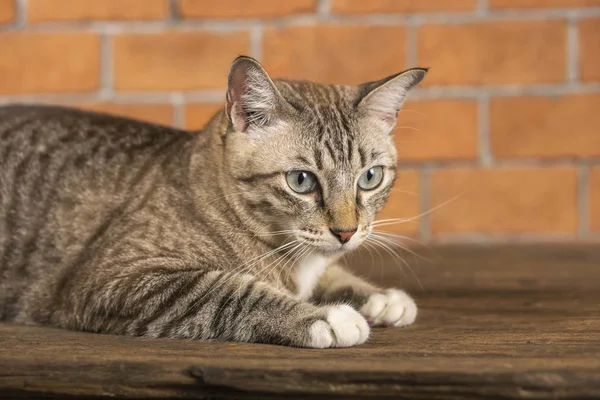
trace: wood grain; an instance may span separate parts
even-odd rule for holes
[[[355,269],[390,286],[409,286],[422,309],[415,326],[399,329],[375,328],[367,345],[348,349],[311,350],[252,344],[148,339],[84,333],[41,327],[0,324],[0,398],[198,398],[281,399],[321,398],[325,399],[386,397],[399,399],[546,398],[583,399],[600,398],[600,246],[543,246],[443,247],[415,250],[422,258],[409,262],[420,284],[410,272],[401,270],[390,257],[381,259],[386,268],[380,270],[367,254],[351,258]]]

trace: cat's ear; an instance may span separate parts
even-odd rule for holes
[[[246,132],[250,126],[266,126],[274,119],[279,106],[280,94],[270,78],[259,62],[250,57],[240,56],[231,65],[228,78],[228,87],[226,95],[226,114],[237,132]]]
[[[423,80],[427,72],[426,68],[413,68],[375,82],[370,82],[359,86],[359,109],[369,117],[382,124],[385,129],[392,129],[396,124],[399,112],[410,90]]]

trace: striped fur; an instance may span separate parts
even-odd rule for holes
[[[52,106],[7,106],[0,108],[0,319],[29,324],[44,324],[76,330],[142,336],[243,341],[310,347],[350,346],[364,342],[369,335],[365,317],[342,301],[360,310],[381,290],[344,271],[335,261],[346,251],[357,247],[369,233],[372,220],[384,203],[395,178],[396,156],[388,124],[410,88],[424,76],[424,70],[408,71],[396,100],[390,93],[390,79],[358,86],[330,86],[298,81],[272,81],[256,61],[242,57],[234,62],[230,75],[227,105],[200,132],[189,132],[106,115]],[[299,196],[285,182],[286,171],[309,170],[320,179],[316,192]],[[356,182],[362,171],[375,165],[385,166],[385,177],[381,187],[368,193],[357,190]],[[342,246],[328,229],[358,229],[352,240]],[[390,105],[382,114],[381,104],[373,101],[380,89]]]

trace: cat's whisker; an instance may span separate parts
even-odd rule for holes
[[[201,298],[196,301],[190,306],[186,312],[194,307],[198,304],[204,299],[216,290],[220,288],[232,279],[239,275],[243,274],[254,266],[270,256],[297,243],[299,241],[292,241],[269,251],[261,256],[255,258],[256,261],[252,262],[252,264],[248,265],[249,261],[235,268],[227,273],[223,274],[224,280],[218,283],[219,279],[218,277],[215,282],[212,283],[212,288],[207,291]]]
[[[259,259],[255,261],[243,268],[244,269],[240,272],[236,272],[240,274],[244,273],[269,257],[275,254],[281,250],[285,250],[287,251],[291,246],[300,242],[299,240],[295,240],[291,242],[290,241],[289,245],[283,245],[277,248],[279,250],[275,251],[268,252],[265,256],[259,257]]]
[[[388,249],[385,249],[385,247],[375,236],[370,236],[367,240],[373,247],[376,250],[380,257],[381,266],[380,269],[380,282],[383,282],[383,270],[385,263],[384,264],[385,259],[382,256],[380,250],[385,250],[388,254],[392,255],[392,258],[396,264],[397,267],[406,275],[404,271],[402,266],[398,264],[398,261],[395,256],[390,253]]]
[[[299,241],[296,240],[291,242],[284,244],[261,255],[247,261],[243,264],[240,266],[242,266],[246,265],[250,267],[255,265],[255,264],[272,255],[288,247]]]
[[[433,212],[455,200],[463,194],[452,197],[453,198],[432,208],[431,209],[416,216],[408,218],[395,218],[383,220],[374,221],[371,225],[373,227],[377,227],[396,224],[401,223],[410,222],[420,218]]]
[[[385,258],[381,253],[380,249],[382,249],[382,247],[379,243],[376,238],[375,238],[371,236],[369,238],[372,243],[370,243],[373,248],[377,253],[380,259],[380,282],[383,282],[383,270],[385,266]],[[401,266],[400,269],[402,270]]]
[[[406,109],[402,109],[398,112],[401,113],[413,113],[427,118],[427,115],[418,111],[414,110]]]
[[[395,252],[384,242],[377,237],[373,236],[369,238],[374,244],[375,245],[388,253],[392,258],[398,267],[404,272],[402,266],[398,264],[398,260],[400,260],[404,265],[404,260]]]
[[[421,132],[418,128],[407,126],[397,126],[391,131],[393,132],[400,129],[407,129],[415,131],[420,133]]]
[[[303,257],[308,253],[313,251],[309,246],[305,246],[299,253],[294,256],[294,261],[296,261],[302,257]],[[285,279],[284,283],[287,283],[289,280],[290,275],[292,271],[292,268],[290,268]]]
[[[270,272],[275,268],[276,268],[281,264],[281,260],[287,257],[286,264],[287,266],[287,264],[292,256],[291,256],[297,249],[302,247],[304,243],[306,242],[302,241],[295,246],[273,262],[265,267],[259,272],[261,273],[267,269],[269,267],[274,264],[276,264],[271,268]],[[271,272],[267,273],[268,276]]]
[[[287,267],[290,262],[292,262],[292,267],[293,267],[293,263],[299,258],[300,258],[302,254],[306,253],[308,246],[304,246],[298,251],[294,254],[291,254],[287,261],[286,261],[284,265],[279,268],[279,272],[277,278],[277,282],[282,282],[281,277],[283,273]],[[303,241],[300,245],[304,245],[307,241]],[[288,273],[288,277],[292,269],[292,268],[290,268]],[[297,251],[297,248],[293,249]]]
[[[404,240],[412,241],[418,243],[420,242],[416,240],[404,235],[399,234],[392,232],[377,230],[373,230],[372,233],[380,236],[384,236],[396,239],[395,242],[398,246],[403,248],[404,249],[409,250],[409,247],[402,242]]]
[[[269,276],[274,269],[279,268],[279,273],[277,279],[280,283],[281,276],[283,272],[288,264],[296,259],[297,254],[293,254],[300,248],[299,254],[305,252],[306,247],[301,247],[307,242],[303,241],[298,244],[298,245],[294,246],[291,250],[287,251],[284,255],[275,260],[276,264],[265,274]],[[284,265],[280,267],[281,261],[284,258],[286,258]],[[262,274],[262,273],[268,266],[262,269],[258,274]]]
[[[406,220],[406,218],[391,218],[389,219],[377,220],[372,223],[371,226],[375,226],[379,223],[386,222],[402,220]]]
[[[275,260],[263,268],[255,274],[248,278],[248,281],[244,281],[242,277],[241,283],[238,288],[231,294],[231,298],[235,298],[238,293],[241,292],[241,288],[246,286],[244,285],[252,279],[256,279],[257,276],[261,276],[268,268],[275,264],[269,271],[266,275],[269,275],[271,271],[279,265],[284,258],[293,252],[305,243],[301,242],[295,246],[290,249],[287,249],[285,253],[281,255]],[[218,309],[215,318],[218,317],[224,306],[224,303],[219,310]],[[247,273],[241,273],[235,274],[242,276],[248,274]]]
[[[421,246],[425,246],[430,250],[430,246],[419,240],[412,238],[408,236],[401,235],[391,232],[386,231],[374,230],[373,233],[395,239],[394,243],[398,246],[414,255],[414,256],[426,261],[430,261],[430,260],[419,254],[410,249],[409,245],[405,245],[402,241],[410,241],[415,243]]]
[[[371,244],[365,241],[358,249],[358,251],[366,250],[369,255],[371,259],[371,264],[369,272],[369,274],[366,278],[370,278],[371,275],[375,264],[374,257]]]
[[[384,258],[378,248],[374,245],[370,243],[369,244],[370,234],[365,240],[363,244],[368,245],[371,249],[375,251],[379,258],[380,262],[380,282],[384,281],[383,280],[383,270]]]
[[[299,240],[295,240],[271,250],[268,252],[260,256],[250,260],[238,267],[234,269],[236,274],[240,275],[245,274],[255,266],[259,264],[266,259],[274,255],[280,251],[285,250],[286,252],[283,256],[287,255],[289,248],[293,246],[298,247],[304,243]],[[255,274],[255,277],[259,275],[264,271],[262,270]],[[243,267],[241,270],[238,268]],[[282,257],[281,255],[278,259]]]
[[[401,255],[388,245],[390,244],[395,245],[394,242],[384,237],[375,234],[373,237],[374,241],[381,246],[385,250],[393,257],[395,257],[395,260],[400,260],[405,267],[407,268],[421,288],[422,290],[426,290],[422,283],[408,263]]]

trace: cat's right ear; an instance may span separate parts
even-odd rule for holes
[[[384,129],[389,130],[393,129],[397,121],[398,114],[410,90],[423,80],[428,70],[425,68],[413,68],[374,82],[370,82],[359,86],[359,108],[375,123],[381,125]]]
[[[280,94],[270,78],[259,62],[250,57],[240,56],[231,65],[228,78],[228,87],[226,95],[226,113],[235,130],[239,132],[245,132],[252,126],[265,126],[271,123],[275,118],[279,104]]]

